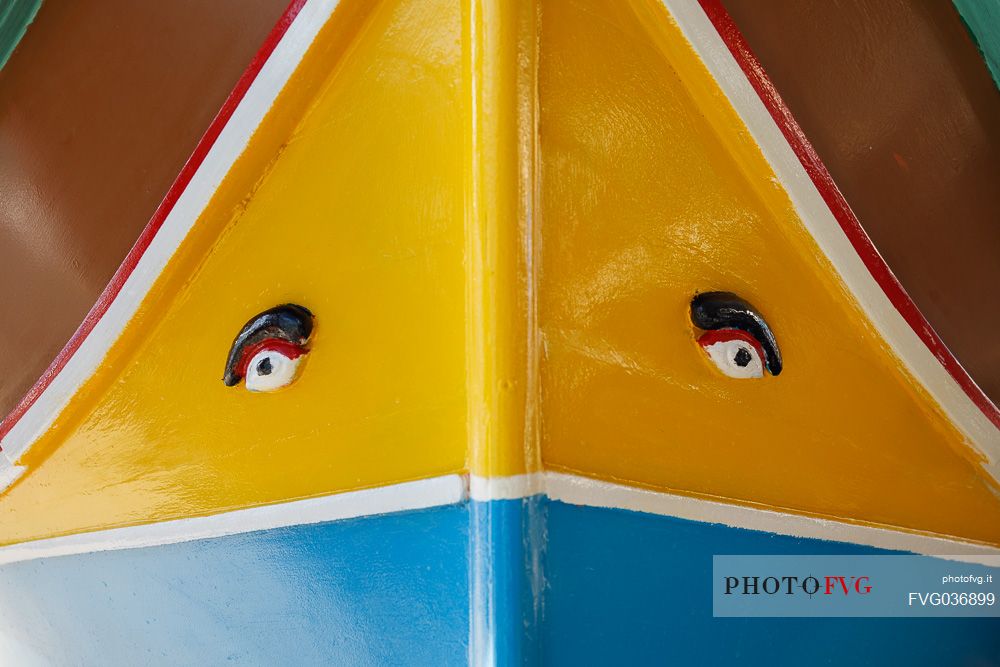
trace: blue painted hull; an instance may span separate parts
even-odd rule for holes
[[[1000,665],[1000,619],[753,619],[712,617],[711,567],[714,554],[878,554],[876,549],[776,535],[621,510],[577,506],[536,498],[466,504],[152,547],[27,561],[0,567],[0,639],[17,664],[292,664],[431,665],[465,664],[491,652],[500,664],[851,665]]]
[[[616,664],[625,657],[627,663],[657,665],[905,665],[909,666],[1000,665],[1000,619],[794,618],[712,618],[712,556],[716,554],[858,554],[889,553],[872,548],[791,537],[613,509],[585,508],[547,501],[547,583],[541,652],[544,664]]]
[[[468,634],[468,515],[464,506],[449,507],[288,528],[156,547],[45,559],[0,567],[0,632],[15,664],[76,665],[284,665],[392,665],[466,665]]]

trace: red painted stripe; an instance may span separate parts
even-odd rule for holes
[[[979,387],[950,351],[905,291],[873,244],[824,165],[783,101],[739,30],[719,0],[699,0],[701,6],[747,77],[856,251],[873,277],[900,314],[973,402],[996,427],[1000,428],[1000,410]]]
[[[299,345],[283,339],[273,338],[267,338],[245,348],[242,352],[235,369],[237,375],[240,379],[245,378],[250,361],[260,352],[264,350],[274,351],[281,354],[291,360],[296,359],[306,353],[305,349]]]
[[[188,184],[267,60],[307,0],[292,0],[269,34],[193,151],[150,220],[105,289],[74,334],[39,379],[18,404],[0,423],[0,438],[4,437],[23,416],[65,366],[111,305]]]
[[[725,328],[707,331],[699,337],[697,341],[704,349],[719,342],[728,342],[734,340],[740,340],[753,347],[762,363],[766,363],[768,358],[763,348],[760,343],[754,336],[747,332],[742,330],[731,328]]]

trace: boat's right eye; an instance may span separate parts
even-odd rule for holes
[[[764,353],[760,345],[749,333],[736,329],[721,329],[706,332],[697,340],[716,367],[726,375],[735,378],[759,378],[764,376]]]

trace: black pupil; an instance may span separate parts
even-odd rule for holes
[[[741,347],[737,352],[734,358],[736,365],[742,368],[747,366],[751,362],[752,358],[750,354],[746,349]]]
[[[264,359],[260,360],[257,364],[256,368],[258,375],[265,376],[270,374],[273,370],[271,362],[270,357],[265,357]]]

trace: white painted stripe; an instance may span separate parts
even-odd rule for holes
[[[320,30],[337,6],[337,0],[307,0],[261,69],[165,220],[110,307],[57,376],[1,441],[0,471],[11,466],[52,424],[80,387],[96,370],[135,313],[155,281],[201,214],[232,165],[243,152],[249,140]]]
[[[545,495],[552,500],[578,505],[629,510],[797,537],[843,542],[988,564],[983,559],[1000,557],[1000,549],[993,547],[928,534],[813,517],[612,483],[577,475],[552,472],[542,472],[499,478],[488,478],[472,475],[469,482],[470,499],[482,502],[514,499],[535,495]]]
[[[455,474],[381,487],[228,512],[214,515],[76,534],[21,543],[0,548],[0,565],[43,558],[165,545],[259,531],[461,503],[469,499],[481,502],[512,500],[545,494],[551,500],[577,505],[627,510],[795,537],[835,541],[991,565],[1000,555],[998,548],[933,535],[806,516],[623,485],[570,474],[547,472],[498,478],[468,477]]]
[[[0,565],[43,558],[165,545],[299,525],[303,525],[460,503],[467,499],[465,476],[454,474],[439,477],[356,491],[271,505],[243,509],[210,516],[190,518],[57,537],[21,543],[0,548]]]
[[[867,269],[779,128],[710,20],[695,0],[661,0],[719,85],[745,124],[788,194],[803,223],[837,271],[862,308],[912,374],[924,387],[958,428],[987,459],[984,468],[1000,482],[1000,432],[973,402],[900,314]]]
[[[574,475],[549,472],[545,474],[545,490],[550,499],[576,505],[622,509],[789,536],[850,543],[996,566],[1000,552],[997,548],[924,534],[843,522],[726,503],[626,486]]]
[[[545,493],[545,477],[543,473],[531,473],[511,476],[497,477],[484,477],[476,475],[470,475],[469,487],[471,499],[484,502],[495,500],[505,500],[518,499]]]
[[[9,487],[23,475],[27,467],[10,464],[9,459],[0,459],[0,494]]]

